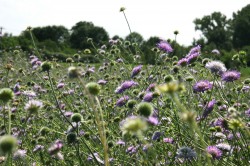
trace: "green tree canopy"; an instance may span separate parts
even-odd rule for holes
[[[240,10],[242,11],[237,11],[239,12],[233,14],[233,31],[234,29],[233,36],[233,43],[234,47],[238,48],[242,48],[244,46],[250,45],[250,4],[245,7]]]
[[[105,44],[103,43],[108,42],[109,38],[109,36],[105,29],[101,27],[95,26],[94,25],[92,22],[81,22],[83,21],[76,23],[77,24],[73,26],[71,30],[72,32],[70,38],[70,43],[72,47],[77,49],[81,49],[92,48],[91,43],[90,43],[86,40],[89,38],[91,38],[95,44],[100,45]]]
[[[136,32],[134,32],[130,33],[127,37],[126,35],[125,40],[130,41],[132,43],[138,43],[136,44],[141,45],[142,44],[144,40],[141,34],[140,34]]]
[[[202,19],[196,18],[194,21],[195,26],[195,30],[200,30],[203,34],[207,41],[206,45],[207,44],[215,44],[218,49],[223,49],[230,50],[231,48],[231,39],[232,35],[231,24],[231,20],[226,18],[226,16],[219,12],[214,12],[210,15],[208,15],[201,18]]]

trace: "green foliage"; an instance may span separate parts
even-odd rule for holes
[[[231,21],[226,18],[226,16],[219,12],[214,12],[210,15],[208,15],[201,18],[202,19],[196,18],[194,21],[195,26],[195,30],[200,30],[203,34],[207,40],[207,43],[205,44],[209,44],[214,43],[218,49],[223,49],[230,50],[232,47],[231,41],[230,39],[232,35],[232,33],[230,29]]]
[[[250,9],[250,4],[249,4],[236,13],[233,14],[233,31],[234,29],[233,36],[233,43],[234,47],[238,48],[242,48],[244,46],[250,45]]]

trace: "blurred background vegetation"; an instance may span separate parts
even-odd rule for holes
[[[121,53],[127,56],[126,60],[129,62],[134,59],[129,57],[130,54],[136,55],[140,55],[144,64],[155,64],[155,58],[156,54],[152,51],[161,38],[153,36],[146,40],[137,32],[133,32],[124,38],[117,36],[110,37],[106,30],[101,27],[95,26],[92,22],[80,21],[74,25],[71,29],[68,29],[63,26],[56,26],[56,25],[41,27],[32,27],[31,31],[35,42],[39,51],[44,59],[51,59],[55,58],[60,61],[64,62],[68,57],[72,57],[76,54],[81,54],[81,62],[95,63],[99,62],[101,58],[95,58],[98,53],[98,48],[100,48],[111,39],[115,40],[119,39],[126,47],[130,47],[131,53],[122,52],[125,50],[120,49]],[[183,46],[178,43],[178,31],[172,32],[176,35],[176,39],[167,39],[174,49],[174,52],[167,56],[176,56],[180,58],[185,56],[190,48],[198,44],[202,46],[203,57],[209,58],[214,55],[210,52],[215,49],[219,50],[220,54],[215,58],[224,62],[228,68],[236,68],[242,62],[232,61],[233,57],[241,51],[245,51],[244,68],[248,67],[250,66],[250,4],[249,4],[236,13],[233,13],[233,18],[229,19],[223,14],[219,12],[215,12],[201,18],[197,18],[194,20],[195,30],[203,32],[200,39],[193,39],[192,45],[188,46]],[[5,52],[12,51],[18,48],[29,53],[33,53],[34,49],[29,31],[25,30],[18,36],[12,36],[12,34],[5,33],[0,36],[0,55],[3,56]],[[250,73],[247,69],[243,69],[243,71]],[[94,43],[96,48],[92,47]]]

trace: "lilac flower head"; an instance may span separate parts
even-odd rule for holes
[[[182,66],[186,66],[188,63],[188,59],[187,58],[183,58],[179,60],[177,64],[177,65]]]
[[[147,91],[154,91],[156,84],[154,83],[152,84],[150,84],[146,90]]]
[[[174,142],[173,138],[163,138],[163,142],[173,144]]]
[[[195,53],[199,53],[201,49],[201,46],[199,45],[196,46],[190,49],[188,56],[194,54]]]
[[[153,141],[158,140],[159,140],[161,135],[162,135],[162,133],[158,131],[157,131],[153,133],[152,140],[155,140]]]
[[[202,80],[198,81],[193,87],[193,90],[196,92],[203,92],[208,90],[212,88],[212,84],[207,80]]]
[[[13,89],[14,93],[20,92],[19,91],[21,87],[19,82],[17,82],[14,87]]]
[[[227,70],[225,66],[222,62],[218,61],[210,61],[212,62],[207,62],[205,66],[205,67],[211,71],[213,73],[220,74],[226,71]]]
[[[121,84],[121,87],[120,85],[117,89],[116,87],[115,93],[119,93],[118,94],[123,92],[127,89],[131,88],[131,87],[139,84],[135,82],[131,80],[132,81],[126,81]]]
[[[143,66],[141,65],[138,66],[133,68],[131,76],[132,78],[138,74],[141,70]]]
[[[129,96],[125,96],[121,97],[121,98],[117,100],[116,105],[116,106],[120,107],[126,104],[126,103],[129,99]]]
[[[213,158],[214,159],[219,159],[222,155],[222,151],[215,146],[208,146],[206,150],[207,150],[207,151]]]
[[[147,102],[151,102],[153,99],[153,92],[149,92],[145,94],[143,98],[143,101]]]
[[[169,53],[173,52],[173,49],[170,44],[166,41],[163,40],[161,41],[157,44],[157,47],[161,50],[167,52],[165,53]]]
[[[205,109],[203,114],[202,117],[202,118],[206,118],[208,115],[209,114],[211,113],[213,109],[215,104],[216,104],[216,100],[214,99],[210,101],[209,102],[206,107],[206,109]]]
[[[105,80],[99,80],[97,83],[101,85],[104,85],[108,82]]]
[[[195,52],[195,53],[188,55],[189,56],[185,58],[187,58],[187,62],[190,63],[194,62],[200,55],[200,53],[199,52]]]
[[[23,159],[27,156],[26,155],[27,151],[26,150],[22,150],[20,149],[18,150],[14,153],[13,158],[14,160]]]
[[[221,77],[222,79],[222,81],[228,82],[232,82],[239,79],[241,74],[240,72],[236,71],[227,71],[223,73]]]
[[[229,144],[225,143],[220,143],[216,145],[216,147],[223,151],[230,151],[231,150],[231,146]]]
[[[150,116],[147,120],[150,124],[154,125],[158,125],[159,123],[158,118],[153,116]]]
[[[60,89],[64,87],[66,85],[63,83],[58,83],[57,88]]]
[[[246,112],[245,110],[245,114],[249,119],[250,117],[250,109],[249,108]]]
[[[54,155],[58,153],[59,153],[59,152],[63,146],[62,141],[58,140],[56,141],[55,142],[55,143],[50,146],[48,150],[48,151],[50,155]]]

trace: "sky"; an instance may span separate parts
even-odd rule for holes
[[[145,40],[152,36],[156,36],[165,39],[174,39],[173,31],[178,30],[179,34],[177,40],[179,43],[186,46],[191,44],[194,38],[198,39],[201,35],[201,32],[195,30],[195,26],[193,22],[195,18],[201,18],[206,15],[209,15],[215,11],[219,11],[228,17],[226,18],[232,18],[232,13],[240,10],[248,4],[250,4],[250,0],[169,0],[0,0],[0,27],[3,27],[3,33],[6,32],[18,35],[29,26],[33,27],[53,25],[62,25],[69,29],[80,21],[87,21],[91,22],[96,26],[103,27],[108,33],[110,37],[117,35],[123,38],[129,34],[129,30],[124,17],[123,13],[119,12],[121,7],[126,7],[125,13],[129,22],[132,31],[141,34]]]

